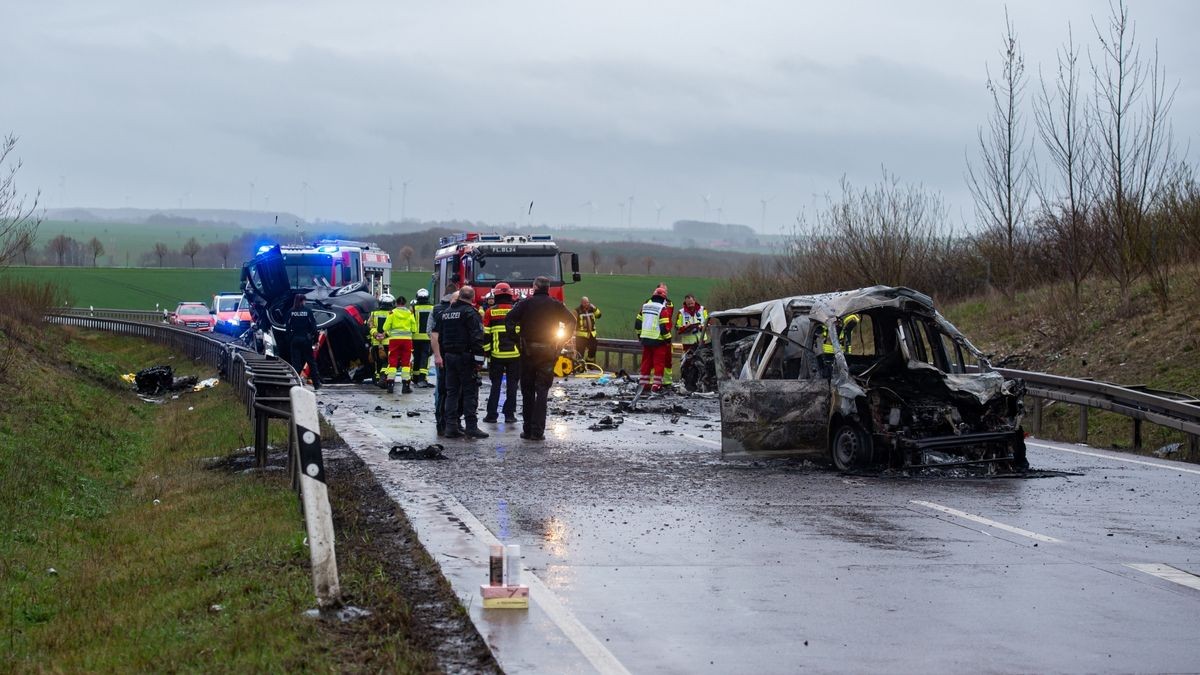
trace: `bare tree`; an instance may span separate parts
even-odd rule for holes
[[[1101,48],[1099,58],[1091,63],[1095,84],[1094,124],[1099,144],[1099,189],[1098,218],[1106,236],[1100,260],[1110,275],[1117,281],[1124,299],[1128,300],[1132,284],[1141,273],[1170,257],[1168,238],[1153,230],[1162,219],[1151,221],[1147,216],[1168,185],[1177,178],[1176,148],[1168,119],[1176,88],[1167,86],[1165,69],[1159,67],[1157,46],[1149,63],[1143,61],[1136,39],[1136,31],[1123,0],[1111,3],[1108,24],[1094,26]],[[1169,287],[1153,289],[1164,306],[1169,296]]]
[[[181,253],[190,259],[191,263],[191,267],[195,268],[195,256],[201,251],[202,247],[198,241],[193,236],[185,243],[181,249]]]
[[[623,255],[618,254],[614,259],[614,263],[618,269],[618,273],[623,274],[625,268],[628,264],[628,259]]]
[[[222,261],[222,269],[227,268],[228,264],[228,258],[232,251],[232,245],[228,242],[217,242],[214,246],[215,251]]]
[[[54,256],[59,266],[63,266],[67,255],[71,252],[74,247],[75,242],[73,238],[61,233],[49,242],[47,246],[48,252]]]
[[[406,267],[406,271],[411,271],[411,261],[415,253],[415,251],[412,246],[406,245],[400,249],[400,257],[405,260]]]
[[[641,261],[642,264],[646,271],[646,274],[649,275],[651,271],[654,266],[655,262],[654,258],[651,256],[645,256]]]
[[[593,268],[593,274],[598,274],[598,269],[602,260],[602,256],[598,249],[592,248],[589,252],[589,259]]]
[[[1035,101],[1035,119],[1038,131],[1054,174],[1052,186],[1038,184],[1042,212],[1038,228],[1051,256],[1051,263],[1067,275],[1072,284],[1073,297],[1078,302],[1081,297],[1081,285],[1095,266],[1097,249],[1090,225],[1094,185],[1095,155],[1092,149],[1091,111],[1080,90],[1079,51],[1073,41],[1073,35],[1068,28],[1068,41],[1058,50],[1056,72],[1052,86],[1042,77],[1040,92]]]
[[[99,266],[97,261],[99,256],[104,254],[105,249],[101,241],[98,238],[94,237],[87,243],[87,251],[91,254],[93,261],[93,267]]]
[[[164,257],[168,255],[170,251],[169,247],[164,243],[160,242],[156,242],[153,248],[153,253],[158,259],[160,269],[163,267],[163,263]]]
[[[992,97],[992,109],[986,133],[982,127],[978,132],[979,166],[968,162],[968,186],[974,199],[977,217],[984,227],[985,254],[1002,268],[996,271],[1003,275],[1003,292],[1010,300],[1015,293],[1021,260],[1020,256],[1027,233],[1027,207],[1033,184],[1032,153],[1028,143],[1021,109],[1026,81],[1024,58],[1015,29],[1005,10],[1006,30],[1001,51],[1002,65],[998,82],[988,73],[987,87]]]
[[[18,159],[9,161],[9,156],[15,147],[18,140],[16,136],[9,135],[0,140],[0,167],[4,167],[0,176],[0,270],[6,267],[19,253],[25,259],[30,248],[32,247],[41,218],[34,215],[37,210],[40,193],[35,193],[32,199],[19,191],[16,182],[17,175],[23,163]]]

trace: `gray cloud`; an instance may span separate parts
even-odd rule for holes
[[[597,204],[593,222],[617,224],[619,203],[635,195],[635,222],[653,223],[653,202],[664,203],[663,221],[703,216],[703,193],[731,220],[759,224],[761,198],[777,195],[769,208],[771,225],[784,226],[817,195],[834,189],[842,174],[859,183],[876,179],[880,166],[943,191],[955,212],[971,213],[963,184],[964,156],[988,110],[983,67],[996,59],[1003,9],[982,3],[855,3],[848,7],[779,2],[749,4],[620,2],[584,9],[572,3],[418,4],[357,1],[334,11],[323,3],[200,3],[174,8],[146,0],[106,3],[37,3],[18,0],[16,32],[0,76],[0,88],[21,104],[7,107],[0,128],[21,134],[28,183],[41,184],[51,205],[118,205],[246,207],[254,181],[255,206],[302,211],[307,182],[308,216],[381,221],[386,215],[387,183],[410,179],[409,215],[428,218],[455,216],[496,222],[515,219],[521,204],[536,200],[535,220],[586,222],[585,201]],[[1187,32],[1198,14],[1193,3],[1132,3],[1143,41],[1157,38],[1170,74],[1182,81],[1174,119],[1179,137],[1192,138],[1200,105],[1192,76],[1200,55]],[[1032,64],[1048,62],[1071,20],[1078,39],[1087,37],[1092,14],[1107,11],[1103,0],[1050,4],[1029,1],[1008,3]]]

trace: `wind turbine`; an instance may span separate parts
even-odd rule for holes
[[[702,220],[703,219],[707,219],[710,208],[710,200],[711,194],[709,193],[701,195],[705,206]]]
[[[629,206],[628,218],[627,225],[632,228],[632,217],[634,202],[634,197],[635,196],[631,195],[628,202]]]
[[[656,218],[655,225],[657,229],[660,223],[661,213],[664,207],[664,206],[657,201],[654,202],[656,213]]]
[[[773,197],[760,199],[761,207],[762,207],[760,223],[760,232],[765,231],[765,226],[767,207],[769,202],[776,198],[777,195],[771,196]]]
[[[722,198],[721,205],[716,209],[717,219],[717,224],[722,224],[723,216],[723,212],[724,198]]]
[[[597,208],[593,200],[589,200],[580,205],[581,208],[588,208],[587,225],[590,228],[592,225],[592,217],[594,212]]]

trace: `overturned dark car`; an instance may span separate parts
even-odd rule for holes
[[[295,294],[305,294],[307,306],[313,310],[320,334],[315,354],[322,379],[357,381],[369,375],[364,323],[378,305],[377,300],[362,282],[337,287],[325,286],[299,286],[292,283],[299,276],[289,272],[287,261],[278,246],[264,247],[254,258],[243,264],[241,280],[244,296],[249,301],[252,319],[260,339],[256,341],[258,349],[287,359],[289,355],[276,350],[276,345],[286,345],[286,325]]]
[[[814,455],[845,471],[875,468],[918,469],[978,465],[989,473],[1027,469],[1022,427],[1024,383],[995,373],[982,353],[935,309],[931,298],[909,288],[878,286],[851,291],[778,299],[711,315],[722,422],[722,454],[726,456]]]

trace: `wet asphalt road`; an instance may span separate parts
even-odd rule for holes
[[[672,425],[669,413],[626,414],[618,430],[587,431],[613,404],[589,396],[615,388],[570,381],[552,405],[552,425],[543,444],[521,441],[518,425],[485,425],[492,439],[445,442],[448,461],[388,461],[389,445],[435,443],[430,389],[390,396],[369,386],[326,387],[318,397],[327,417],[407,512],[508,672],[800,672],[1200,672],[1200,535],[1200,467],[1057,444],[1031,443],[1029,457],[1035,468],[1081,474],[1037,479],[960,479],[852,477],[799,461],[722,461],[715,402],[671,397],[651,405],[681,405],[689,411]],[[486,542],[521,543],[536,603],[529,612],[478,609],[477,584],[486,581]]]

